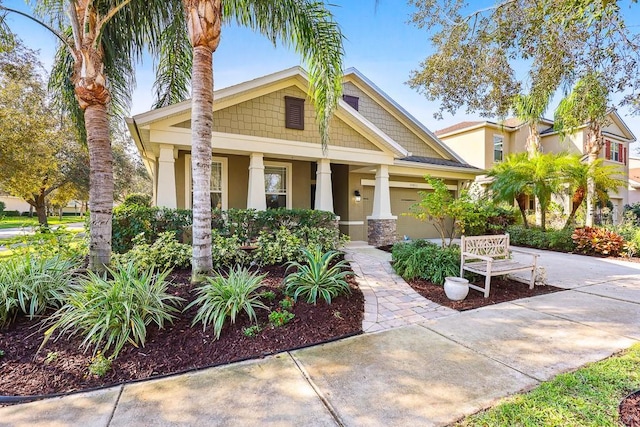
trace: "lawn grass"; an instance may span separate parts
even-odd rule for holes
[[[36,217],[28,218],[30,217],[5,217],[0,219],[0,229],[17,228],[35,226],[39,225]],[[72,223],[83,223],[86,217],[74,216],[63,216],[62,219],[56,215],[55,217],[48,217],[48,222],[50,226],[62,225]]]
[[[640,388],[640,344],[636,344],[626,351],[599,362],[588,365],[574,372],[560,375],[548,382],[543,383],[528,393],[520,394],[505,399],[491,409],[467,417],[456,425],[461,426],[613,426],[619,426],[618,418],[618,406],[622,398],[632,391]]]

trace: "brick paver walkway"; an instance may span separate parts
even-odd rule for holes
[[[458,313],[450,308],[441,306],[423,297],[416,292],[399,276],[394,272],[390,264],[391,255],[363,242],[351,242],[345,250],[347,259],[351,264],[353,270],[357,275],[356,279],[365,298],[365,312],[363,322],[363,329],[365,333],[389,329],[421,322]]]

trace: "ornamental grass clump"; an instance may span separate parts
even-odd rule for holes
[[[58,256],[47,258],[38,257],[32,254],[24,254],[26,255],[13,257],[0,263],[0,327],[8,325],[20,311],[31,319],[48,309],[60,307],[64,302],[66,293],[73,282],[73,272],[75,268],[74,262]]]
[[[139,269],[132,263],[119,265],[112,269],[106,269],[110,278],[90,272],[79,279],[67,296],[67,302],[50,319],[50,328],[46,331],[42,347],[55,332],[59,331],[58,336],[81,334],[84,338],[80,346],[86,350],[92,347],[94,357],[99,351],[103,354],[112,349],[111,358],[115,359],[124,346],[129,343],[137,347],[144,347],[148,325],[154,324],[163,329],[165,322],[172,322],[183,299],[168,293],[169,280],[167,282],[168,271],[157,273],[153,268]]]
[[[259,308],[268,310],[267,306],[260,300],[261,294],[257,292],[267,274],[257,275],[246,267],[231,268],[226,278],[218,272],[215,277],[205,277],[206,283],[197,289],[197,298],[187,306],[185,310],[193,306],[198,306],[197,313],[192,323],[194,325],[201,321],[204,330],[212,324],[215,338],[219,339],[223,327],[228,317],[234,324],[238,314],[243,310],[252,322],[257,321],[255,309]]]
[[[305,265],[293,260],[287,264],[287,272],[292,268],[298,270],[287,276],[284,281],[285,292],[296,300],[301,296],[306,298],[307,302],[315,304],[319,297],[329,304],[334,297],[352,292],[346,279],[352,272],[345,270],[349,267],[346,261],[342,260],[332,264],[332,262],[340,253],[336,251],[328,251],[323,253],[320,246],[316,246],[313,250],[306,248],[302,249]]]

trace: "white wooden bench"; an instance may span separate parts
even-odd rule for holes
[[[491,277],[503,275],[523,271],[531,271],[530,289],[534,289],[538,254],[509,248],[509,234],[503,235],[491,235],[481,236],[461,237],[461,256],[460,277],[464,277],[464,271],[468,271],[474,273],[485,276],[485,284],[484,288],[469,283],[469,287],[483,292],[485,298],[489,297]],[[511,253],[513,252],[521,253],[531,256],[531,262],[513,260]]]

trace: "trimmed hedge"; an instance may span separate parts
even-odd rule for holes
[[[522,246],[543,249],[549,249],[564,252],[572,252],[575,248],[575,244],[572,238],[574,228],[555,230],[548,229],[546,232],[537,227],[525,228],[519,225],[507,227],[506,231],[510,236],[510,243],[517,246]]]
[[[259,211],[251,209],[230,209],[226,211],[216,210],[212,211],[212,229],[217,231],[222,237],[236,237],[240,242],[255,241],[262,235],[267,234],[273,235],[282,228],[293,230],[303,230],[305,239],[316,239],[327,240],[327,236],[315,235],[313,229],[333,229],[337,230],[335,214],[330,212],[302,209],[271,209],[264,211]],[[169,231],[173,231],[180,242],[188,243],[191,237],[192,211],[186,210],[151,207],[145,207],[137,205],[122,205],[114,209],[113,218],[112,246],[114,252],[123,253],[133,248],[133,238],[143,232],[147,243],[151,244],[158,238],[159,234]]]

